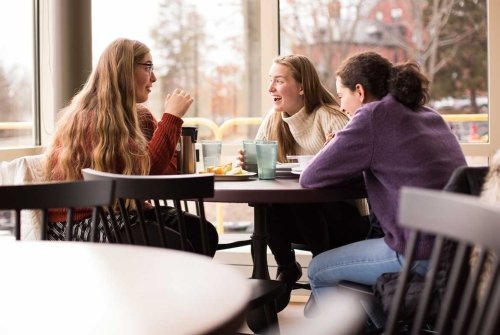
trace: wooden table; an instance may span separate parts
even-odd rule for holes
[[[252,278],[265,279],[270,279],[267,264],[266,250],[267,246],[267,235],[266,231],[267,219],[267,207],[273,203],[316,203],[365,198],[366,192],[362,178],[358,178],[350,183],[346,183],[345,185],[326,189],[306,189],[301,187],[297,178],[280,178],[273,180],[265,180],[253,179],[237,181],[215,181],[215,188],[214,197],[205,200],[211,202],[238,203],[247,203],[254,208],[254,230],[251,237],[253,246],[253,258],[254,264]]]
[[[246,307],[250,297],[251,288],[248,280],[227,266],[215,262],[209,258],[185,252],[149,247],[71,242],[21,242],[5,241],[0,243],[1,266],[0,285],[0,334],[199,334],[235,332],[244,321]]]

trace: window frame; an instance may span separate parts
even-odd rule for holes
[[[52,23],[48,20],[54,16],[49,14],[55,5],[43,0],[33,0],[35,30],[34,53],[35,74],[34,97],[34,127],[35,141],[37,145],[26,147],[4,149],[0,147],[0,161],[6,160],[32,152],[36,153],[40,152],[40,146],[46,146],[49,142],[55,127],[56,114],[54,106],[54,93],[57,89],[51,79],[54,74],[49,71],[54,51],[54,45],[51,34]],[[500,2],[488,0],[488,59],[489,115],[489,143],[462,143],[461,146],[466,156],[485,156],[490,158],[500,146],[500,112],[497,112],[497,106],[500,106],[500,63],[491,61],[500,57],[500,39],[492,38],[500,32]],[[267,61],[261,61],[261,68],[262,88],[267,87],[267,82],[269,63],[279,52],[279,0],[259,0],[260,4],[261,39],[261,59]],[[263,113],[271,108],[271,100],[263,98],[261,102],[261,109]],[[91,23],[87,29],[90,33]],[[67,24],[75,24],[73,21]]]

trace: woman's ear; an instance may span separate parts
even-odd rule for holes
[[[367,103],[368,98],[364,88],[363,85],[359,84],[356,84],[355,89],[355,94],[358,98],[361,103]]]
[[[299,95],[304,95],[304,91],[302,85],[299,90]]]

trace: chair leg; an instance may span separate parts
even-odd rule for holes
[[[268,327],[273,327],[274,333],[275,335],[279,335],[280,333],[279,325],[276,307],[276,305],[274,302],[268,304],[264,306],[265,315],[267,323],[268,323]]]
[[[262,306],[257,307],[249,311],[247,317],[247,324],[250,329],[255,333],[260,333],[264,331],[268,330],[272,327],[275,331],[274,334],[279,334],[279,326],[275,302],[271,302]]]

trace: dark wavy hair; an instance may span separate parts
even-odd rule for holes
[[[340,78],[343,85],[354,91],[356,85],[361,84],[366,92],[379,100],[389,93],[397,100],[414,111],[424,105],[429,101],[429,90],[430,82],[426,76],[422,73],[418,64],[414,61],[409,61],[394,65],[389,61],[377,53],[373,52],[363,52],[354,55],[346,59],[339,67],[336,74]]]

